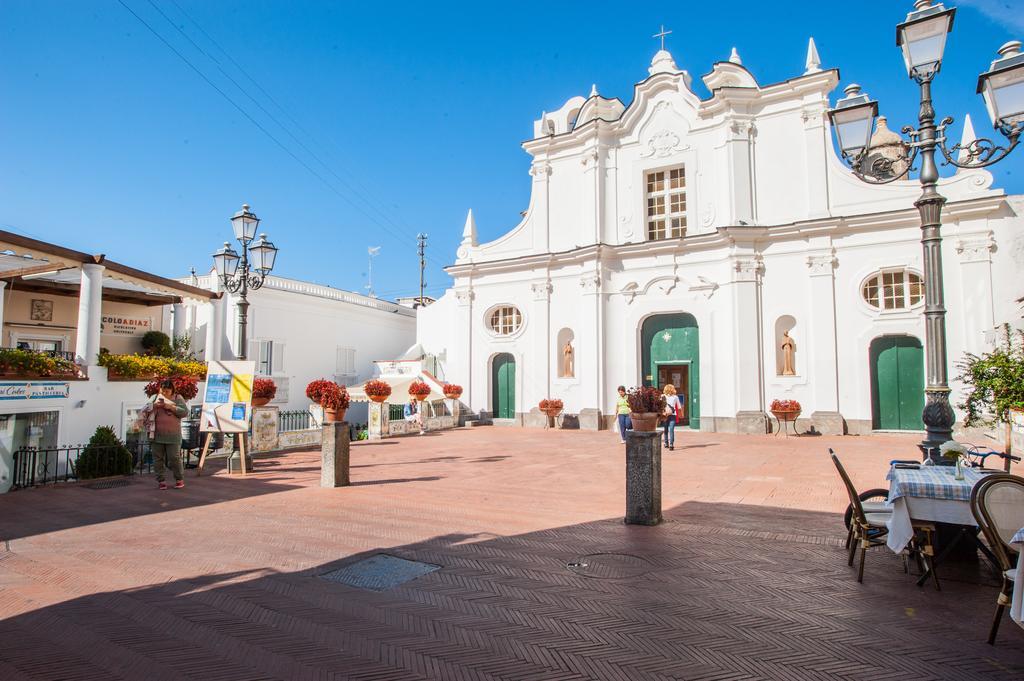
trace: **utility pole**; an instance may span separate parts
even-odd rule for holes
[[[368,247],[368,283],[365,288],[367,289],[368,293],[367,295],[372,298],[376,297],[372,285],[372,263],[373,257],[377,256],[381,249],[380,245],[375,247]]]
[[[425,253],[426,243],[428,236],[426,233],[420,233],[417,235],[418,247],[418,253],[420,261],[420,271],[419,294],[418,302],[419,306],[424,306],[425,272]]]

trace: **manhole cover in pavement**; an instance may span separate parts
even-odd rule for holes
[[[603,579],[620,579],[638,576],[651,571],[654,567],[645,559],[631,554],[609,553],[597,553],[579,557],[572,561],[569,561],[566,565],[569,570],[582,576]]]
[[[440,569],[441,566],[422,562],[408,560],[387,554],[377,554],[368,558],[326,573],[320,574],[321,578],[359,588],[376,591],[382,591],[390,589]]]
[[[124,487],[130,485],[131,481],[127,479],[110,479],[86,485],[87,489],[93,489],[97,490]]]

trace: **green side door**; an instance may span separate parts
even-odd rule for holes
[[[504,353],[496,356],[492,363],[492,393],[493,417],[507,419],[515,418],[515,361],[511,354]]]
[[[871,362],[872,406],[873,428],[885,430],[923,430],[924,426],[921,416],[924,405],[924,351],[919,339],[907,336],[884,336],[873,341],[870,348]]]

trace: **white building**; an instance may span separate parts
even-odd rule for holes
[[[394,303],[331,287],[274,276],[269,276],[261,289],[249,292],[247,358],[256,361],[258,375],[272,377],[279,389],[273,404],[284,410],[308,409],[305,386],[314,379],[327,378],[349,386],[360,385],[374,375],[374,361],[398,359],[415,343],[416,314],[414,310]],[[182,306],[175,308],[174,333],[191,335],[197,355],[208,360],[237,357],[237,297],[229,292],[212,305],[193,308]],[[221,285],[214,274],[182,280],[209,291],[220,291]],[[365,405],[354,406],[346,420],[365,423]]]
[[[735,53],[702,78],[712,95],[703,101],[693,93],[691,76],[664,50],[658,52],[628,105],[593,90],[534,121],[533,138],[522,145],[531,158],[531,202],[521,222],[495,241],[479,244],[471,211],[451,274],[454,286],[432,306],[419,310],[418,343],[442,359],[447,380],[464,385],[463,400],[471,409],[520,422],[545,397],[560,398],[585,427],[609,422],[617,385],[676,383],[687,396],[689,426],[709,431],[765,432],[769,404],[776,398],[797,399],[803,406],[802,426],[828,433],[921,428],[924,385],[922,263],[916,180],[871,187],[856,178],[837,158],[826,114],[839,71],[821,68],[812,41],[805,72],[780,83],[759,85]],[[992,188],[992,176],[984,171],[962,171],[941,181],[939,190],[948,200],[943,213],[943,249],[950,365],[966,351],[984,351],[997,324],[1021,319],[1017,300],[1024,292],[1024,200]],[[783,332],[796,341],[794,375],[784,375]],[[563,351],[569,342],[575,365],[566,370]],[[954,383],[952,404],[962,398]]]

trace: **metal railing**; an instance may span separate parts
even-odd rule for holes
[[[286,432],[312,429],[318,426],[311,412],[304,410],[297,411],[284,411],[279,413],[278,422],[278,432]]]
[[[12,490],[79,480],[84,475],[91,477],[104,477],[110,475],[132,474],[152,470],[149,442],[122,447],[121,445],[95,446],[82,445],[47,448],[24,447],[15,451],[13,457]],[[125,473],[117,461],[117,457],[124,448],[131,454],[130,469]],[[90,450],[88,472],[80,470],[81,466],[80,458],[86,449]]]

